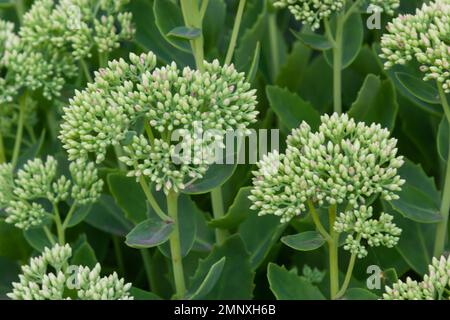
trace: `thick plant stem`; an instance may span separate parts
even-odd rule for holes
[[[215,219],[219,219],[223,217],[224,213],[224,208],[222,192],[221,187],[218,187],[211,192],[211,197],[213,210],[213,214]],[[224,229],[216,228],[215,230],[216,240],[217,244],[221,244],[225,241],[228,236],[228,232]]]
[[[23,96],[20,98],[19,109],[19,117],[15,141],[13,152],[12,160],[11,161],[14,168],[17,164],[18,158],[19,158],[20,150],[22,142],[24,129],[25,117],[27,107],[28,99],[28,94],[26,91]]]
[[[334,112],[341,114],[342,112],[342,70],[343,48],[343,33],[345,19],[341,13],[337,18],[336,32],[333,50],[333,86],[334,108]]]
[[[152,269],[152,263],[150,254],[148,250],[149,249],[141,249],[140,251],[142,259],[144,263],[144,267],[148,284],[149,290],[151,291],[153,290],[152,283],[153,283],[152,278],[152,272],[151,267]]]
[[[118,236],[113,236],[112,239],[115,255],[117,266],[118,264],[118,272],[121,276],[125,276],[125,269],[123,257],[120,245],[121,242]]]
[[[201,13],[198,4],[198,0],[181,0],[180,2],[184,20],[186,26],[191,28],[195,28],[202,29],[203,22]],[[196,64],[198,70],[203,71],[204,53],[204,38],[202,33],[200,36],[193,40],[191,40],[191,45]]]
[[[54,219],[56,226],[58,241],[58,242],[60,245],[64,245],[65,243],[65,232],[59,211],[58,206],[57,204],[53,204],[54,212]]]
[[[275,82],[277,78],[278,72],[280,69],[280,58],[279,49],[280,39],[277,33],[277,18],[276,13],[270,13],[268,19],[269,38],[270,42],[270,52],[272,56],[271,59],[271,67],[272,81]]]
[[[2,164],[6,162],[6,155],[3,141],[3,137],[0,131],[0,164]]]
[[[436,257],[440,256],[444,252],[447,240],[448,226],[450,207],[450,155],[447,160],[445,179],[444,186],[442,193],[442,198],[440,212],[442,217],[442,221],[437,225],[434,250],[434,256]],[[447,119],[450,125],[450,107],[446,97],[445,93],[440,84],[438,84],[438,87],[442,103]]]
[[[337,292],[336,298],[339,298],[343,296],[347,290],[348,287],[350,283],[351,278],[355,264],[356,260],[356,254],[353,253],[350,258],[349,264],[345,277],[344,282],[341,288],[338,293]]]
[[[80,62],[80,64],[82,68],[85,78],[87,82],[92,83],[93,81],[93,79],[90,73],[89,68],[87,65],[86,61],[83,59],[81,59]]]
[[[329,222],[330,234],[331,238],[328,242],[329,252],[329,259],[330,281],[330,287],[331,299],[336,299],[338,293],[339,287],[339,277],[338,254],[338,240],[339,234],[335,232],[333,227],[335,222],[336,216],[336,206],[332,206],[329,210]]]
[[[242,20],[244,9],[246,4],[246,0],[240,0],[238,8],[234,25],[226,57],[225,62],[226,65],[229,65],[232,61],[232,60],[236,46],[240,28]]]
[[[319,232],[326,241],[330,241],[332,240],[330,235],[329,234],[323,226],[318,215],[312,202],[313,201],[308,201],[308,206],[312,217],[316,227]]]
[[[172,221],[171,217],[167,216],[164,212],[160,207],[153,195],[147,183],[146,179],[142,176],[141,177],[139,181],[141,186],[141,187],[145,194],[147,199],[157,215],[164,221],[168,222]]]
[[[47,226],[44,226],[43,229],[47,237],[47,238],[53,247],[56,244],[52,233],[50,231]]]
[[[25,3],[23,2],[26,0],[16,0],[15,8],[16,10],[17,16],[21,24],[22,24],[23,20],[23,17],[26,11]]]
[[[185,283],[183,266],[181,250],[180,235],[180,231],[178,217],[178,194],[172,191],[171,190],[167,197],[167,204],[169,216],[172,218],[175,227],[170,237],[169,242],[170,240],[171,257],[174,277],[176,292],[176,299],[184,299],[186,294],[186,290]]]

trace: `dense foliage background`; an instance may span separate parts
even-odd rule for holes
[[[369,30],[365,25],[370,15],[363,11],[352,18],[344,30],[344,67],[342,79],[342,110],[359,121],[379,123],[390,130],[398,141],[399,153],[408,159],[400,173],[406,181],[399,199],[389,204],[376,199],[374,208],[393,214],[396,224],[404,231],[396,248],[369,248],[369,256],[357,262],[350,285],[347,298],[377,299],[384,291],[384,286],[409,276],[418,280],[425,274],[433,256],[435,226],[440,220],[439,209],[446,159],[448,155],[448,129],[434,84],[422,81],[420,72],[415,65],[396,67],[386,71],[380,58],[380,41],[385,25],[393,17],[382,15],[382,29]],[[259,216],[250,207],[250,193],[253,165],[220,166],[198,191],[180,198],[180,223],[184,270],[188,291],[195,292],[215,264],[227,258],[213,288],[202,299],[301,299],[329,297],[327,246],[312,251],[297,251],[285,245],[280,239],[285,236],[315,229],[310,216],[302,215],[288,224],[281,224],[276,216]],[[250,74],[253,87],[257,89],[259,118],[254,127],[258,129],[281,129],[282,147],[287,134],[303,121],[317,121],[320,114],[333,112],[333,81],[332,54],[321,36],[314,37],[286,10],[275,10],[269,0],[247,0],[233,60],[237,70]],[[101,165],[98,172],[105,184],[101,198],[93,204],[80,210],[67,233],[66,240],[72,246],[77,264],[92,266],[99,261],[105,273],[115,272],[133,284],[132,295],[141,299],[173,298],[174,288],[168,243],[152,248],[134,249],[125,244],[125,237],[135,226],[146,219],[148,210],[146,196],[138,184],[113,165]],[[176,61],[177,65],[196,67],[188,40],[168,35],[172,29],[185,25],[178,0],[132,0],[126,7],[132,14],[136,33],[133,41],[123,41],[118,49],[112,52],[109,59],[124,57],[127,61],[130,52],[140,53],[151,51],[158,57],[158,66]],[[64,173],[68,170],[67,155],[58,139],[63,107],[67,105],[75,90],[86,87],[86,78],[81,71],[76,77],[68,80],[59,98],[48,99],[38,90],[31,95],[35,105],[34,117],[28,119],[17,167],[21,166],[29,159],[51,155],[58,160]],[[50,245],[42,229],[20,230],[0,219],[0,297],[11,291],[11,283],[17,280],[21,265]],[[203,23],[205,61],[225,60],[239,4],[239,0],[210,0]],[[222,184],[224,217],[213,218],[210,191]],[[21,26],[16,8],[7,1],[0,1],[0,17]],[[368,266],[378,266],[382,272],[381,285],[373,290],[367,289]],[[402,0],[397,13],[413,13],[425,0]],[[7,159],[12,156],[15,134],[3,138]],[[95,56],[87,61],[90,75],[101,66]],[[223,243],[217,244],[215,232],[219,228],[226,237]],[[343,251],[340,258],[344,267],[350,255]],[[33,1],[21,1],[25,8],[29,8]]]

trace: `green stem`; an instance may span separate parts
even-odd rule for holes
[[[6,155],[4,146],[3,137],[0,131],[0,164],[2,164],[6,162]]]
[[[77,203],[75,201],[72,206],[71,206],[67,215],[63,222],[62,227],[62,228],[64,232],[67,228],[70,221],[71,220],[74,213],[77,207]]]
[[[83,59],[81,59],[80,62],[80,64],[84,73],[85,77],[87,82],[93,82],[93,79],[91,75],[88,67],[85,60]]]
[[[345,14],[344,17],[344,22],[348,20],[348,19],[358,8],[361,4],[361,0],[356,0]]]
[[[168,212],[174,223],[175,228],[170,237],[170,241],[171,257],[174,277],[176,292],[176,298],[181,299],[185,298],[186,292],[183,265],[181,251],[180,235],[180,231],[178,217],[178,194],[172,191],[171,190],[167,197],[167,202]]]
[[[208,7],[209,1],[210,0],[203,0],[202,3],[200,11],[200,15],[202,22],[204,18]]]
[[[347,290],[350,283],[351,278],[355,264],[356,260],[356,255],[357,254],[353,253],[350,258],[350,259],[347,271],[345,277],[344,282],[341,288],[338,293],[337,292],[336,298],[339,298],[343,296]]]
[[[343,48],[343,32],[345,19],[344,21],[344,15],[340,14],[337,16],[336,29],[335,44],[333,48],[333,86],[334,108],[334,112],[341,114],[342,112],[342,70]]]
[[[121,276],[125,276],[125,267],[122,253],[120,245],[120,241],[118,237],[116,236],[112,236],[112,238],[114,249],[116,260],[118,267],[119,273]]]
[[[15,7],[17,15],[18,18],[20,23],[22,24],[23,20],[23,17],[26,11],[24,0],[15,0],[16,4]]]
[[[223,217],[225,213],[224,210],[223,198],[222,193],[221,187],[218,187],[211,191],[211,197],[213,210],[213,214],[215,219],[219,219]],[[225,241],[228,236],[228,231],[223,229],[217,228],[215,230],[216,240],[217,244],[221,244]]]
[[[271,53],[272,57],[271,58],[271,62],[272,71],[271,73],[273,78],[271,79],[274,81],[276,80],[277,74],[280,68],[280,62],[279,47],[278,42],[279,44],[279,38],[277,32],[276,13],[271,13],[269,16],[269,34]]]
[[[316,227],[320,234],[323,236],[326,241],[330,241],[332,240],[330,235],[323,226],[318,215],[312,202],[310,201],[308,201],[308,206],[312,217]]]
[[[123,156],[123,152],[121,146],[119,145],[115,145],[114,147],[114,151],[116,155],[117,163],[118,166],[121,171],[126,171],[127,169],[127,168],[125,164],[118,159]]]
[[[169,222],[173,221],[171,217],[167,216],[158,204],[151,191],[149,187],[145,178],[145,177],[141,176],[139,181],[142,189],[144,192],[150,204],[155,211],[156,213],[163,221]]]
[[[20,150],[22,142],[24,129],[25,116],[27,107],[28,99],[28,94],[27,90],[21,98],[20,97],[19,110],[19,117],[18,124],[15,141],[13,152],[12,161],[11,161],[14,168],[17,164],[18,158],[19,158]]]
[[[448,226],[450,206],[450,155],[447,160],[445,178],[444,183],[444,187],[442,193],[442,200],[441,204],[440,213],[442,217],[442,220],[437,226],[434,249],[434,256],[439,257],[444,252],[446,245],[447,240]],[[444,91],[440,84],[438,84],[438,88],[445,114],[450,125],[450,108]]]
[[[244,10],[246,2],[246,0],[240,0],[232,33],[225,61],[225,65],[229,65],[232,61],[237,42],[238,37],[242,20]]]
[[[329,226],[331,239],[328,241],[329,251],[329,258],[330,280],[330,287],[331,299],[336,299],[339,288],[339,277],[338,254],[338,242],[339,234],[335,232],[333,227],[335,222],[336,216],[336,206],[332,206],[329,210]]]
[[[53,235],[50,231],[47,226],[44,226],[43,229],[46,235],[52,246],[56,245],[55,244],[55,241]]]
[[[54,219],[56,226],[57,231],[58,241],[60,245],[64,245],[65,243],[65,232],[63,226],[63,225],[59,211],[58,206],[55,202],[53,205],[54,213]]]
[[[149,253],[148,249],[141,249],[140,251],[139,249],[144,265],[144,267],[146,275],[148,286],[149,291],[152,291],[153,287],[152,286],[153,282],[152,275],[152,264],[151,257]]]
[[[198,0],[180,0],[181,7],[185,24],[187,27],[194,28],[202,29],[202,22],[203,24],[201,13],[198,7]],[[195,39],[190,41],[197,68],[198,70],[203,71],[204,55],[204,38],[203,34]]]

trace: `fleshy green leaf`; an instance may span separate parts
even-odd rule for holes
[[[425,102],[433,104],[440,104],[439,92],[436,87],[427,82],[422,79],[406,73],[401,72],[397,72],[395,75],[405,89],[413,95],[418,98]]]
[[[224,257],[214,264],[212,266],[205,278],[198,288],[196,288],[194,293],[190,296],[189,300],[200,300],[207,296],[211,291],[219,280],[223,270],[226,261],[226,257]]]
[[[216,219],[211,220],[208,224],[210,227],[217,228],[228,229],[232,229],[236,227],[250,214],[250,210],[251,202],[248,198],[250,194],[251,187],[245,187],[240,189],[233,203],[230,207],[227,212],[223,217]]]
[[[230,150],[233,148],[226,148],[226,149],[223,155],[223,159],[222,163],[215,163],[210,166],[202,179],[200,179],[186,186],[182,193],[190,195],[196,195],[208,193],[226,183],[233,175],[237,167],[238,161],[236,161],[239,157],[236,151],[239,147],[239,150],[243,150],[243,146],[239,146],[239,139],[235,139],[235,145],[234,150]]]
[[[289,129],[298,128],[302,121],[307,122],[312,128],[314,130],[318,128],[320,124],[320,116],[317,110],[314,109],[311,104],[303,100],[299,96],[284,89],[274,86],[268,86],[266,90],[271,108],[277,115],[283,124]]]
[[[252,267],[256,270],[266,258],[273,247],[279,240],[280,236],[287,226],[287,224],[280,224],[279,217],[270,215],[260,217],[254,212],[252,212],[245,221],[240,224],[238,231],[247,249],[251,256],[250,260]]]
[[[296,250],[301,251],[310,251],[315,250],[321,247],[325,242],[322,236],[318,232],[314,231],[308,231],[299,234],[286,236],[281,239],[284,244]]]
[[[191,47],[189,42],[183,39],[176,38],[168,36],[172,30],[180,26],[184,25],[184,21],[181,10],[174,2],[165,0],[154,0],[153,11],[155,15],[155,22],[162,36],[171,44],[176,48],[185,52],[190,53],[192,52]]]
[[[363,22],[360,13],[353,13],[347,20],[344,25],[343,40],[342,69],[345,69],[350,66],[357,57],[362,47],[364,32]],[[330,66],[333,66],[333,50],[329,50],[324,52],[326,60]],[[335,23],[331,23],[333,29],[335,29]],[[331,30],[334,32],[336,30]]]
[[[400,254],[406,262],[413,270],[419,274],[425,274],[428,270],[428,266],[432,261],[435,233],[436,228],[434,224],[427,224],[419,223],[403,217],[402,215],[395,211],[389,203],[383,201],[383,205],[384,211],[393,215],[394,217],[394,221],[398,227],[402,229],[402,233],[399,242],[395,248]]]
[[[264,5],[262,10],[259,14],[256,20],[253,21],[253,26],[247,30],[243,29],[235,52],[234,59],[237,70],[242,71],[247,71],[249,65],[251,65],[251,62],[254,56],[254,52],[258,42],[262,42],[264,37],[267,26],[267,11]]]
[[[50,242],[42,228],[38,228],[34,229],[30,229],[23,232],[25,238],[30,245],[36,250],[40,252],[43,252],[46,247],[51,249],[52,245],[51,242]]]
[[[133,20],[136,25],[136,30],[135,41],[142,50],[147,51],[153,51],[157,56],[159,60],[167,64],[175,60],[181,66],[194,65],[194,59],[191,52],[188,53],[180,50],[174,50],[173,47],[159,31],[155,21],[155,13],[153,9],[154,0],[134,0],[130,2],[129,7],[133,14]],[[162,2],[170,2],[164,0]]]
[[[2,220],[0,220],[0,256],[16,260],[26,260],[31,252],[31,249],[28,245],[20,229],[18,229],[12,225],[8,224]]]
[[[179,26],[181,27],[176,27],[169,32],[168,35],[169,37],[173,37],[182,39],[187,40],[194,40],[198,38],[202,35],[202,30],[198,28],[192,28],[184,26]]]
[[[108,174],[107,180],[111,193],[119,207],[123,209],[128,220],[129,220],[135,224],[137,224],[147,219],[147,208],[145,195],[140,186],[134,178],[127,177],[123,174],[117,173]]]
[[[359,288],[349,288],[346,293],[342,299],[345,300],[378,300],[379,298],[377,295],[365,289]]]
[[[159,296],[151,292],[146,291],[135,287],[133,287],[130,289],[130,293],[134,298],[136,300],[162,300]]]
[[[298,32],[291,30],[294,36],[304,43],[307,46],[311,48],[316,50],[325,51],[330,49],[334,46],[330,43],[326,36],[312,32]]]
[[[402,191],[398,193],[400,199],[392,201],[391,204],[393,208],[407,218],[422,223],[436,223],[440,221],[441,217],[439,211],[440,195],[435,186],[433,179],[429,178],[419,165],[415,165],[408,160],[399,171],[400,176],[407,181],[402,187]]]
[[[85,205],[75,209],[75,211],[72,216],[67,225],[69,227],[73,227],[84,221],[91,211],[92,207],[91,205]]]
[[[292,92],[297,92],[303,79],[305,75],[305,71],[311,58],[312,50],[304,45],[301,41],[297,41],[293,46],[292,50],[287,57],[285,64],[281,67],[276,83],[277,86],[285,88]]]
[[[268,266],[268,270],[267,275],[271,290],[275,296],[277,300],[325,300],[325,298],[318,288],[313,285],[306,280],[291,272],[271,262]]]
[[[171,234],[174,230],[174,224],[171,222],[166,222],[152,218],[142,222],[135,227],[126,237],[126,244],[131,247],[140,249],[145,248],[149,248],[158,246],[166,242],[169,238]]]
[[[132,223],[130,222],[124,217],[123,212],[116,204],[114,200],[111,196],[103,195],[92,207],[91,213],[86,217],[85,221],[96,228],[105,232],[108,233],[119,236],[125,236],[132,228]]]
[[[91,268],[95,266],[97,262],[97,259],[94,251],[87,241],[85,239],[80,246],[79,246],[74,250],[71,262],[74,265],[86,266]]]
[[[206,277],[208,273],[215,264],[225,257],[226,259],[221,275],[215,286],[203,299],[208,300],[218,300],[235,299],[240,300],[251,299],[253,295],[253,286],[254,273],[251,267],[248,254],[242,241],[238,235],[230,237],[220,246],[215,246],[212,252],[205,260],[201,260],[191,282],[191,287],[198,288]]]
[[[388,80],[381,81],[376,75],[368,74],[356,100],[349,111],[350,116],[359,121],[363,121],[367,124],[378,123],[392,131],[394,127],[399,106],[398,105],[395,89],[391,82]]]

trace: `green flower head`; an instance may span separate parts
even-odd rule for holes
[[[322,123],[318,131],[314,132],[306,122],[302,123],[298,129],[293,130],[287,141],[287,149],[285,154],[271,153],[258,163],[258,170],[254,172],[253,187],[250,199],[253,203],[252,209],[258,210],[260,215],[273,214],[281,217],[281,222],[286,222],[306,211],[309,204],[323,206],[347,204],[355,208],[365,204],[368,198],[378,195],[388,201],[399,198],[396,194],[404,183],[398,174],[398,170],[403,164],[403,157],[397,156],[396,139],[389,139],[390,134],[387,129],[382,129],[380,125],[373,124],[369,126],[361,122],[357,123],[346,115],[333,114],[332,116],[325,115],[321,117]]]
[[[387,27],[388,33],[383,35],[381,43],[382,49],[381,57],[386,60],[385,67],[388,69],[396,65],[403,65],[413,60],[417,61],[420,65],[420,70],[425,73],[424,81],[434,80],[440,83],[446,92],[450,93],[450,47],[448,43],[450,36],[450,0],[436,0],[430,3],[426,3],[413,15],[409,14],[400,16],[392,21]]]
[[[334,13],[342,11],[349,1],[343,0],[275,0],[274,6],[280,8],[288,8],[291,13],[295,18],[297,20],[305,24],[310,26],[312,30],[319,29],[322,21],[328,18]],[[369,0],[370,4],[377,6],[384,12],[390,15],[393,15],[395,10],[400,6],[400,0]]]
[[[41,256],[31,259],[29,264],[22,267],[22,273],[19,277],[19,282],[13,283],[13,291],[7,295],[8,297],[15,300],[60,300],[64,299],[95,300],[132,300],[133,298],[129,292],[131,284],[126,284],[124,279],[120,279],[116,273],[105,277],[101,277],[101,267],[99,263],[92,269],[88,267],[80,266],[73,266],[69,265],[69,261],[72,255],[72,249],[68,244],[61,246],[57,244],[52,249],[46,248]]]
[[[256,121],[257,112],[255,90],[252,90],[243,73],[238,73],[233,66],[221,66],[217,60],[211,63],[205,62],[203,71],[195,70],[188,67],[181,69],[175,63],[156,69],[156,57],[152,52],[138,56],[131,53],[129,64],[122,59],[110,62],[108,68],[98,70],[95,81],[84,90],[76,93],[69,106],[65,108],[60,138],[71,159],[94,157],[97,163],[104,162],[109,146],[121,146],[125,154],[119,159],[130,168],[129,175],[137,178],[146,177],[155,184],[157,189],[164,189],[164,191],[184,189],[189,181],[202,178],[209,164],[197,159],[200,155],[194,136],[197,131],[205,132],[211,130],[215,132],[214,139],[221,140],[228,129],[247,131],[249,126]],[[190,161],[182,161],[177,153],[177,146],[193,151],[194,159]],[[177,133],[185,139],[175,142],[173,133]],[[207,144],[207,140],[201,140],[201,147]]]
[[[386,291],[382,298],[385,300],[446,300],[450,299],[450,257],[441,256],[439,259],[433,258],[432,263],[428,268],[428,272],[424,277],[422,282],[415,281],[409,278],[404,282],[400,280],[391,287],[386,287]]]
[[[4,164],[0,165],[0,209],[5,209],[6,215],[6,222],[12,224],[21,229],[27,230],[31,228],[40,227],[45,224],[47,219],[52,217],[43,204],[41,200],[46,200],[52,204],[56,204],[62,201],[66,201],[70,197],[79,205],[85,205],[93,203],[99,198],[103,187],[103,181],[99,180],[97,170],[93,164],[85,163],[80,160],[71,163],[70,170],[72,177],[72,181],[63,176],[57,177],[57,169],[58,163],[53,157],[48,156],[45,162],[40,159],[30,160],[20,169],[14,175],[12,166],[9,164]]]

